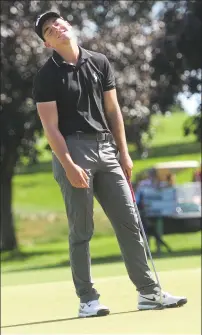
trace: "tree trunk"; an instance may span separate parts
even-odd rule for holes
[[[17,248],[17,242],[15,234],[14,223],[13,224],[12,203],[12,177],[8,178],[8,177],[1,181],[1,211],[0,215],[1,221],[1,243],[0,247],[1,251],[9,251],[13,250]]]

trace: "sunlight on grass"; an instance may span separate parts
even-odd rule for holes
[[[51,243],[47,241],[43,243],[39,243],[21,244],[20,252],[7,252],[2,254],[1,264],[2,272],[9,271],[17,271],[35,268],[35,269],[46,268],[68,266],[69,257],[68,242],[68,235],[65,233],[63,240]],[[201,248],[201,235],[200,231],[195,233],[178,234],[170,235],[165,235],[164,238],[165,242],[172,248],[174,254],[168,254],[162,247],[162,252],[161,257],[167,259],[179,256],[186,256],[185,258],[190,255],[199,255]],[[114,234],[111,236],[107,236],[93,237],[90,243],[91,255],[94,262],[103,263],[111,263],[121,261],[121,255],[117,240]],[[157,256],[154,238],[150,238],[150,247],[153,254]]]
[[[151,123],[155,130],[155,135],[151,142],[151,146],[162,146],[168,144],[174,144],[182,142],[187,143],[196,141],[194,135],[192,135],[185,137],[183,133],[183,125],[184,121],[188,118],[187,114],[183,112],[176,112],[168,116],[158,115],[156,115],[152,116],[152,118]]]
[[[129,143],[129,148],[131,152],[131,156],[134,160],[133,177],[134,181],[136,174],[145,169],[150,168],[159,162],[182,160],[195,160],[200,161],[201,158],[200,147],[199,143],[194,143],[194,136],[184,137],[183,135],[182,126],[184,121],[187,117],[187,113],[175,112],[170,116],[166,117],[159,115],[154,115],[152,118],[152,123],[156,131],[149,150],[150,155],[147,159],[133,158],[134,154],[134,145]],[[27,168],[27,172],[35,172],[35,173],[15,175],[13,182],[13,197],[14,209],[16,213],[55,212],[64,212],[64,206],[60,190],[52,175],[51,166],[51,162],[46,161],[46,163],[43,162],[45,157],[51,157],[50,151],[46,156],[42,155],[44,158],[40,160],[41,164]],[[177,183],[187,182],[192,180],[193,170],[184,170],[177,174]],[[97,202],[95,202],[95,206],[97,207]]]
[[[37,245],[47,244],[52,243],[52,249],[54,244],[64,243],[66,247],[63,256],[58,254],[46,256],[40,257],[43,264],[67,262],[67,243],[68,227],[64,204],[60,190],[52,174],[50,161],[51,153],[47,151],[40,159],[40,164],[25,168],[23,172],[14,176],[13,181],[13,205],[16,222],[15,222],[18,240],[21,245],[35,249]],[[195,142],[194,136],[183,137],[182,126],[184,121],[188,115],[184,113],[175,113],[168,117],[164,117],[160,115],[156,115],[152,117],[152,123],[156,132],[149,149],[149,157],[146,159],[137,158],[137,154],[134,145],[130,143],[129,148],[131,156],[134,160],[133,177],[133,182],[139,172],[152,167],[159,162],[190,160],[194,160],[201,161],[200,144]],[[101,237],[108,234],[111,244],[101,247],[97,239],[96,244],[92,244],[94,255],[119,254],[119,250],[117,245],[114,241],[113,230],[106,216],[97,201],[94,201],[95,209],[94,213],[95,229],[95,235]],[[189,238],[187,241],[185,233],[182,240],[179,236],[175,241],[175,235],[165,237],[166,242],[176,245],[180,248],[184,245],[189,248],[199,248],[199,241],[195,234],[189,234]],[[193,168],[178,172],[176,178],[177,183],[182,183],[191,181],[193,176]],[[33,264],[38,263],[37,256],[30,258],[29,263],[33,259]],[[154,240],[151,238],[151,250],[155,250]]]
[[[15,175],[13,182],[13,186],[14,208],[16,212],[30,213],[31,212],[48,212],[46,211],[55,212],[63,212],[65,211],[61,193],[59,188],[53,177],[52,172],[43,173]],[[200,153],[196,154],[182,155],[172,157],[168,157],[148,158],[144,160],[134,160],[133,177],[134,181],[136,174],[145,169],[150,168],[155,164],[159,162],[163,162],[177,160],[200,160]],[[187,169],[177,174],[177,183],[180,183],[192,181],[193,173],[193,169]]]

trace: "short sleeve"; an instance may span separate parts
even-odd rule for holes
[[[36,103],[39,102],[45,102],[52,101],[56,101],[56,90],[54,76],[51,70],[44,69],[42,68],[37,74],[34,79],[33,84],[33,97]]]
[[[112,70],[111,66],[106,56],[104,59],[104,80],[103,89],[104,91],[108,91],[115,88],[116,87],[114,74]]]

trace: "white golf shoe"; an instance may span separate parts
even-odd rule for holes
[[[99,316],[104,316],[109,314],[110,313],[109,308],[101,304],[100,304],[98,300],[94,300],[86,303],[80,303],[79,311],[79,315],[78,316],[82,318],[88,317]]]
[[[138,301],[138,309],[141,310],[157,309],[166,308],[170,308],[179,307],[187,303],[187,299],[186,297],[174,296],[166,292],[162,291],[159,290],[152,294],[144,295],[139,294]]]

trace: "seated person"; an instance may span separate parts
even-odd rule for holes
[[[169,187],[172,187],[176,185],[176,176],[173,174],[171,173],[167,175],[167,181],[166,179],[167,185],[165,186]]]

